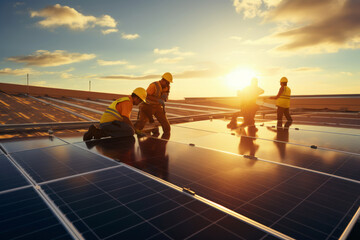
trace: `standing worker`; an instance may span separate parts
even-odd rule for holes
[[[150,84],[146,91],[147,95],[146,102],[142,103],[139,107],[139,118],[135,124],[135,128],[141,130],[143,129],[145,125],[151,118],[154,115],[161,125],[164,133],[163,133],[165,137],[170,136],[170,124],[166,116],[165,110],[165,106],[164,102],[168,100],[167,99],[170,87],[170,83],[174,81],[171,73],[167,72],[162,75],[161,80],[154,82]]]
[[[98,128],[94,125],[90,126],[88,131],[84,134],[83,139],[85,141],[90,140],[93,138],[98,139],[109,136],[114,137],[122,137],[133,136],[135,133],[139,135],[143,135],[143,133],[135,128],[131,121],[130,122],[130,117],[133,105],[137,105],[142,102],[146,102],[146,98],[147,94],[144,88],[136,88],[133,92],[131,96],[119,98],[112,103],[110,105],[105,111],[102,116],[100,120],[100,128]]]
[[[237,128],[237,116],[242,115],[244,120],[242,124],[241,123],[241,127],[249,126],[253,126],[255,124],[255,120],[254,120],[256,112],[259,108],[259,107],[256,103],[258,96],[264,93],[264,90],[259,87],[257,78],[252,78],[250,86],[248,86],[241,91],[241,112],[238,112],[234,114],[231,121],[227,126],[229,128],[233,129]]]
[[[284,114],[288,122],[285,125],[290,126],[292,119],[289,112],[290,105],[290,101],[291,89],[287,86],[288,80],[286,77],[282,77],[280,81],[281,86],[277,95],[278,96],[270,97],[270,99],[276,99],[277,113],[277,126],[282,126],[282,118]]]

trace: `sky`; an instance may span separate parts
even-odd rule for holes
[[[279,81],[281,77],[286,76],[293,95],[322,94],[360,94],[360,0],[167,0],[90,0],[58,1],[46,0],[26,1],[0,0],[0,83],[26,84],[28,73],[30,85],[111,93],[129,94],[137,87],[147,88],[151,82],[159,80],[164,72],[173,73],[174,81],[171,85],[170,99],[182,99],[186,97],[227,97],[236,96],[238,91],[248,85],[253,77],[258,78],[259,86],[265,90],[264,95],[276,95],[280,86]]]

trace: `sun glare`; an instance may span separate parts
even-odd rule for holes
[[[247,86],[249,86],[252,78],[256,77],[256,75],[254,71],[250,69],[241,68],[237,68],[225,76],[225,79],[227,86],[231,88],[236,90],[240,90],[246,87]]]

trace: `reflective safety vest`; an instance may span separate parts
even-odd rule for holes
[[[130,98],[128,97],[124,97],[120,98],[111,103],[110,105],[105,111],[102,116],[100,120],[100,123],[111,122],[116,120],[121,121],[123,121],[123,118],[116,109],[116,105],[119,103],[126,101],[130,101]]]
[[[287,108],[291,107],[290,106],[290,101],[291,89],[289,87],[285,86],[284,85],[284,90],[277,100],[276,101],[276,105],[280,107]]]
[[[151,84],[155,84],[155,89],[156,89],[154,94],[152,95],[150,95],[159,99],[161,99],[162,92],[162,88],[160,82],[158,81],[154,82]],[[159,102],[158,101],[150,100],[147,97],[146,101],[151,104],[159,104]]]

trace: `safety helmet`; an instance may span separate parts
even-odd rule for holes
[[[144,88],[139,87],[137,88],[132,92],[135,94],[144,102],[146,103],[147,92],[146,91]]]
[[[282,77],[280,81],[280,83],[287,83],[288,81],[289,80],[285,77]]]
[[[167,72],[163,74],[162,77],[162,78],[171,83],[173,82],[173,77],[171,73]]]

